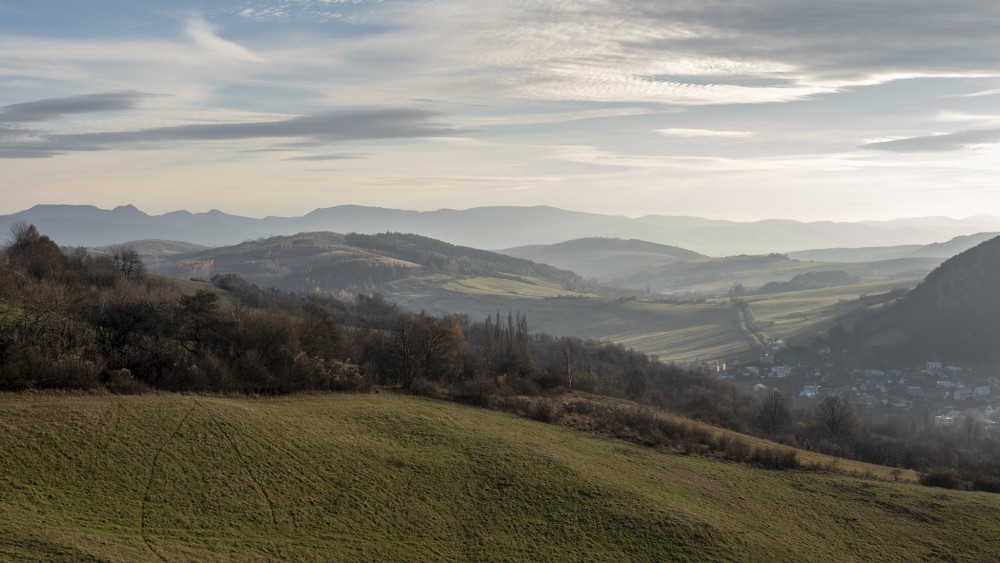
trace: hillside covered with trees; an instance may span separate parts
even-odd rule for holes
[[[864,350],[866,355],[925,360],[932,357],[939,357],[946,361],[987,362],[994,363],[1000,361],[1000,347],[996,336],[1000,333],[1000,237],[995,237],[947,260],[927,276],[924,281],[890,307],[875,312],[857,324],[853,335],[855,345]]]
[[[384,291],[388,284],[401,280],[426,279],[438,277],[457,278],[489,276],[517,280],[536,279],[570,292],[595,290],[596,286],[587,282],[576,274],[547,265],[492,252],[452,244],[413,234],[391,233],[372,234],[314,232],[249,241],[237,245],[168,256],[157,262],[156,271],[174,276],[208,278],[218,273],[234,273],[256,285],[295,291],[317,291],[322,293],[347,295]]]

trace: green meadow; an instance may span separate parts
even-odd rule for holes
[[[841,319],[872,306],[877,306],[883,301],[877,297],[898,288],[910,289],[920,282],[919,277],[809,290],[750,296],[746,298],[754,317],[754,324],[767,338],[796,338],[820,333],[831,328]]]
[[[127,396],[26,393],[0,396],[0,559],[147,561],[232,560],[535,561],[685,561],[982,561],[994,558],[1000,537],[1000,496],[950,491],[808,471],[783,472],[654,450],[477,408],[391,394],[294,396],[279,398],[234,398],[170,395]]]

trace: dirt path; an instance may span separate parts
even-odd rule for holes
[[[741,302],[735,305],[737,309],[740,329],[758,346],[762,349],[766,349],[766,345],[754,330],[752,330],[747,321],[746,316],[745,309],[749,309],[749,303]]]

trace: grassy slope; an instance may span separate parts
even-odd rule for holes
[[[746,297],[753,312],[755,326],[768,338],[792,338],[819,333],[833,327],[839,318],[858,310],[865,305],[857,301],[863,296],[873,296],[886,293],[900,287],[910,289],[920,282],[920,278],[912,278],[802,291],[779,293]]]
[[[929,489],[804,472],[774,472],[700,458],[666,454],[478,409],[400,396],[306,396],[259,400],[165,395],[128,397],[0,394],[0,558],[147,560],[259,560],[283,558],[321,560],[862,560],[991,559],[1000,536],[1000,497]]]
[[[940,259],[926,258],[899,259],[864,263],[830,263],[787,260],[766,256],[736,256],[724,258],[705,258],[661,266],[653,266],[647,269],[622,272],[619,276],[601,278],[602,282],[628,288],[648,288],[654,291],[670,293],[685,292],[716,293],[725,292],[734,284],[739,283],[750,289],[756,289],[772,281],[787,281],[798,275],[810,272],[831,271],[841,271],[861,277],[863,281],[880,281],[901,276],[911,277],[924,276],[940,263]]]

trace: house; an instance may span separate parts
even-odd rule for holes
[[[907,394],[911,396],[918,397],[923,397],[924,393],[922,388],[918,386],[907,386]]]
[[[990,395],[991,390],[991,386],[979,386],[974,388],[973,393],[973,398],[979,399]]]
[[[938,361],[927,361],[925,369],[929,371],[934,370],[938,370],[942,369],[942,362]]]
[[[878,399],[873,395],[865,393],[861,393],[848,401],[852,406],[861,408],[862,407],[870,408],[879,403]]]
[[[791,368],[787,366],[773,366],[771,369],[771,376],[778,378],[784,378],[790,376]]]
[[[954,426],[963,421],[965,417],[962,412],[954,409],[951,409],[944,415],[935,416],[935,426],[945,428]]]
[[[757,383],[753,388],[754,392],[759,392],[757,393],[770,391],[769,387],[760,383]]]
[[[955,426],[955,419],[947,415],[936,415],[934,421],[935,427],[940,428],[949,428]]]
[[[957,387],[953,393],[953,398],[958,401],[963,401],[967,400],[973,396],[973,390],[970,388],[962,386],[964,387]]]
[[[821,386],[817,385],[806,385],[801,389],[799,396],[806,398],[815,398],[819,396]]]

